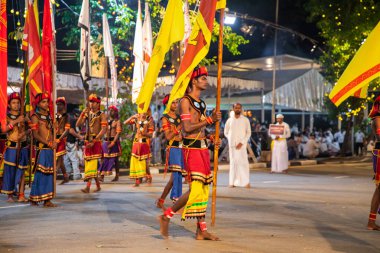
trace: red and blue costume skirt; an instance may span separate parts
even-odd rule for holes
[[[375,146],[372,152],[373,156],[373,165],[374,175],[373,179],[376,185],[379,185],[380,183],[380,142],[376,142],[375,145]]]
[[[4,162],[3,184],[1,192],[5,194],[11,194],[18,191],[18,185],[21,179],[24,174],[26,168],[28,168],[29,158],[29,147],[26,142],[20,142],[21,149],[19,155],[18,153],[17,142],[7,141],[7,145],[5,149],[4,158],[3,162]]]
[[[173,185],[171,191],[170,198],[173,200],[177,200],[182,194],[182,177],[186,176],[187,174],[186,169],[185,171],[184,165],[182,149],[180,146],[180,142],[178,141],[173,141],[167,147],[167,157],[166,166],[171,173],[172,171],[173,181]]]
[[[6,135],[4,134],[0,134],[0,178],[4,177],[3,176],[3,171],[4,167],[3,160],[5,149],[5,144],[7,140],[6,139]]]
[[[87,147],[88,142],[85,142],[84,158],[85,162],[85,172],[84,181],[88,181],[94,178],[97,178],[99,159],[101,159],[103,155],[102,145],[101,141],[93,141],[94,145],[90,148]]]
[[[119,140],[115,142],[114,146],[113,146],[109,149],[108,150],[108,145],[114,140],[111,137],[108,141],[104,141],[102,145],[103,155],[103,162],[100,166],[99,171],[102,175],[107,174],[107,175],[111,174],[112,170],[115,166],[116,163],[119,156],[121,156],[121,147],[120,142]]]
[[[41,144],[37,151],[36,164],[36,170],[31,188],[29,199],[30,201],[37,202],[49,200],[53,198],[54,192],[54,172],[53,163],[54,155],[53,150],[43,145],[41,149]]]
[[[56,150],[56,156],[57,158],[66,154],[66,138],[62,138],[64,139],[61,139],[57,145]],[[61,135],[57,135],[57,139],[59,139]]]
[[[210,158],[209,151],[207,147],[207,143],[205,139],[193,139],[183,138],[183,151],[184,161],[185,167],[187,171],[189,180],[191,184],[189,198],[185,206],[185,208],[182,214],[182,219],[189,218],[205,217],[208,202],[209,192],[209,184],[211,184],[213,180],[213,176],[210,167]]]
[[[140,138],[140,139],[135,138],[133,142],[132,151],[132,153],[130,165],[130,176],[129,174],[130,179],[136,179],[141,178],[146,176],[146,171],[147,161],[151,156],[150,150],[150,146],[148,142],[148,139],[144,138]]]

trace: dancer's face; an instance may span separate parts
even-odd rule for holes
[[[20,101],[17,99],[12,99],[10,102],[10,109],[13,111],[19,111],[20,109]]]
[[[204,90],[206,90],[209,85],[208,80],[206,75],[203,75],[197,78],[193,79],[193,86],[194,86],[203,91]]]

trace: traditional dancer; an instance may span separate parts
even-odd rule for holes
[[[375,101],[369,116],[372,120],[372,129],[376,137],[375,147],[372,152],[373,156],[373,165],[374,175],[373,179],[375,184],[375,190],[372,197],[370,211],[369,218],[367,226],[368,230],[380,230],[380,226],[376,224],[376,219],[377,213],[379,209],[380,199],[380,96],[378,96]]]
[[[186,171],[184,168],[182,150],[181,120],[179,115],[176,113],[178,105],[178,99],[172,102],[169,113],[167,114],[163,114],[162,123],[163,129],[165,133],[165,137],[167,141],[166,153],[165,172],[168,168],[171,173],[170,179],[164,189],[160,198],[157,200],[156,205],[159,208],[164,208],[165,199],[171,190],[170,198],[173,202],[177,201],[182,194],[182,176],[186,176]],[[166,106],[169,99],[169,95],[166,95],[163,100],[163,105]]]
[[[192,90],[183,97],[180,103],[180,108],[182,124],[182,133],[184,134],[183,143],[183,150],[185,166],[187,170],[190,181],[190,190],[181,196],[172,207],[165,210],[163,215],[159,216],[160,226],[160,230],[163,237],[167,238],[170,219],[179,210],[184,207],[182,219],[189,218],[197,218],[196,240],[218,240],[217,236],[208,233],[205,218],[209,193],[209,185],[214,180],[210,168],[210,158],[206,140],[205,127],[213,124],[221,119],[221,113],[214,110],[211,116],[206,117],[206,105],[204,101],[200,99],[201,92],[205,90],[209,84],[207,79],[208,73],[205,67],[195,68],[192,74],[188,89]]]
[[[35,169],[36,170],[31,188],[29,199],[32,206],[37,206],[39,202],[44,201],[44,207],[55,207],[57,206],[50,201],[54,196],[54,155],[53,151],[56,147],[56,143],[53,134],[53,123],[49,113],[49,107],[50,97],[48,93],[39,93],[35,95],[36,111],[31,117],[31,122],[30,126],[32,130],[33,136],[36,141],[36,147],[37,151]]]
[[[121,125],[118,114],[118,110],[116,106],[111,106],[108,108],[109,112],[108,129],[106,135],[106,140],[104,141],[102,146],[104,159],[102,164],[99,170],[101,176],[100,180],[103,181],[105,175],[109,175],[112,171],[113,168],[115,168],[116,175],[112,182],[119,181],[119,158],[121,155],[121,149],[119,137],[122,130]]]
[[[20,115],[21,102],[20,93],[14,92],[8,96],[8,103],[9,111],[7,118],[8,125],[6,127],[7,139],[4,156],[4,176],[2,188],[2,193],[8,194],[8,202],[14,202],[12,194],[18,191],[18,201],[23,202],[27,201],[24,194],[25,187],[24,174],[25,170],[28,166],[29,160],[29,147],[27,143],[27,133],[24,115]]]
[[[148,108],[146,120],[148,121],[148,131],[145,135],[147,138],[147,142],[149,146],[150,147],[151,147],[153,135],[155,128],[154,119],[153,121],[152,113],[150,108]],[[153,183],[152,182],[152,176],[150,170],[150,159],[152,156],[150,151],[150,155],[149,157],[146,161],[146,182],[149,184]]]
[[[3,177],[3,172],[4,168],[3,157],[5,151],[5,147],[7,139],[7,135],[4,133],[0,133],[0,190],[1,192]],[[1,123],[0,126],[1,128]]]
[[[106,115],[100,111],[100,107],[101,99],[95,94],[91,94],[89,97],[89,107],[83,110],[76,124],[76,127],[82,127],[86,121],[87,127],[85,146],[84,154],[85,166],[85,174],[84,181],[88,183],[85,188],[81,190],[84,193],[89,193],[92,179],[94,179],[96,183],[97,189],[94,191],[97,192],[101,190],[100,183],[97,173],[98,173],[98,167],[99,159],[102,158],[102,139],[107,129],[107,122]]]
[[[59,97],[56,101],[57,109],[55,126],[56,130],[56,140],[57,144],[56,153],[56,166],[57,170],[60,168],[64,177],[63,181],[60,183],[61,185],[69,182],[69,175],[67,174],[64,162],[64,156],[66,153],[66,136],[68,135],[70,128],[69,117],[66,111],[66,101],[64,97]]]
[[[151,128],[151,124],[150,120],[145,113],[136,114],[127,119],[123,124],[136,125],[136,133],[133,142],[131,158],[130,165],[130,179],[135,180],[134,186],[137,187],[141,184],[141,179],[147,176],[147,168],[148,160],[151,156],[149,142],[148,138],[152,135],[150,128]]]

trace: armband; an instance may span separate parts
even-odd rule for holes
[[[376,134],[379,135],[380,135],[380,128],[377,128],[376,130]]]
[[[181,116],[180,116],[182,121],[192,120],[191,119],[191,114],[181,114]]]
[[[11,131],[14,127],[10,122],[8,125],[8,127]]]
[[[29,125],[30,129],[35,130],[39,129],[38,128],[38,124],[36,123],[37,124],[30,123]]]
[[[171,123],[166,123],[168,124],[163,125],[163,129],[164,131],[169,130],[171,125],[169,124]]]
[[[104,127],[108,126],[107,125],[107,122],[101,122],[101,126]]]
[[[210,116],[206,118],[206,120],[209,125],[213,124],[213,120]]]
[[[69,130],[70,128],[70,124],[65,124],[65,130]]]

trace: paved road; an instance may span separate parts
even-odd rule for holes
[[[332,163],[310,166],[292,167],[289,174],[269,174],[267,169],[251,170],[252,189],[228,188],[228,171],[220,171],[218,179],[217,219],[216,226],[208,228],[222,238],[221,242],[199,241],[194,240],[195,221],[181,222],[178,214],[172,220],[170,230],[172,237],[168,240],[163,240],[159,234],[159,227],[155,217],[161,213],[154,205],[155,200],[159,195],[166,181],[162,175],[156,175],[152,186],[131,187],[131,183],[126,176],[118,183],[104,183],[100,193],[84,194],[79,191],[85,184],[78,181],[62,186],[58,186],[58,197],[54,200],[60,207],[53,209],[48,209],[20,204],[7,204],[5,195],[0,196],[0,252],[164,252],[265,252],[380,252],[380,232],[366,231],[366,225],[370,200],[374,187],[371,181],[371,165],[367,163]]]

